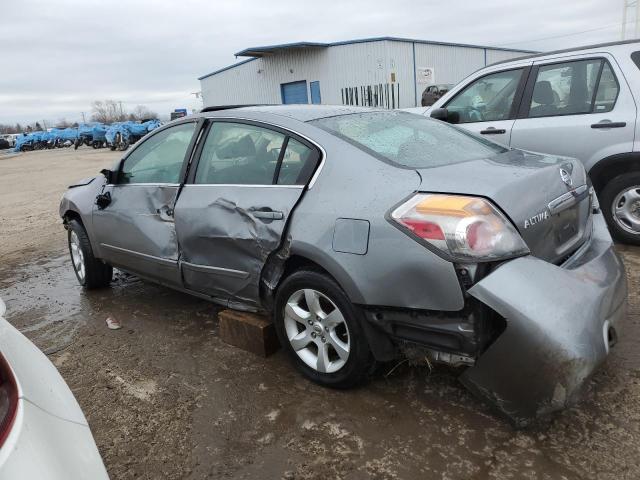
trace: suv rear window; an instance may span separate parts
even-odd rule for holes
[[[309,122],[345,140],[372,155],[383,160],[402,167],[417,168],[426,168],[458,163],[487,157],[508,151],[504,147],[476,137],[459,128],[419,115],[394,111],[343,115],[319,119]]]

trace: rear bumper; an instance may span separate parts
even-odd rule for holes
[[[530,256],[516,259],[502,265],[471,288],[468,293],[506,319],[506,329],[461,377],[463,384],[476,394],[491,403],[518,426],[526,425],[539,416],[564,407],[574,400],[587,378],[607,356],[610,346],[607,336],[609,331],[616,337],[620,334],[620,325],[626,314],[627,287],[624,266],[616,253],[602,215],[594,215],[594,230],[589,244],[560,267]]]

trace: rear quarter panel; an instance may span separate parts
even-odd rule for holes
[[[398,168],[375,158],[346,142],[312,126],[308,135],[327,150],[325,163],[313,186],[308,190],[294,212],[290,223],[291,253],[304,256],[319,264],[335,277],[352,301],[359,304],[454,311],[463,308],[463,297],[453,265],[430,251],[389,223],[385,216],[389,210],[418,190],[422,179],[415,170]],[[333,244],[336,221],[343,218],[365,220],[370,224],[366,254],[335,252]]]

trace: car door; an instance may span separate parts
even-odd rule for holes
[[[528,66],[490,72],[473,80],[457,92],[452,98],[442,105],[449,113],[452,123],[458,123],[462,127],[496,142],[508,146],[510,140],[511,130],[515,120],[528,72]]]
[[[210,295],[220,302],[230,305],[256,306],[259,302],[259,285],[262,269],[267,259],[281,244],[286,225],[292,211],[299,200],[320,158],[320,151],[307,140],[283,130],[259,123],[234,120],[216,120],[208,125],[206,133],[198,148],[197,159],[190,171],[189,178],[181,193],[175,209],[176,229],[181,251],[180,265],[185,287],[191,290]]]
[[[193,144],[197,125],[196,121],[189,121],[158,130],[147,138],[126,156],[120,164],[115,183],[106,185],[102,194],[108,194],[111,200],[93,208],[93,227],[104,259],[115,266],[172,286],[182,286],[178,264],[178,247],[173,214],[175,200]]]
[[[527,84],[519,112],[512,131],[511,147],[539,152],[576,157],[584,162],[588,170],[596,161],[616,153],[632,151],[635,127],[636,107],[628,87],[615,61],[607,55],[567,58],[535,62]]]

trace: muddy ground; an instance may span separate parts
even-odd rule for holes
[[[8,303],[7,319],[46,352],[62,373],[82,406],[112,479],[206,478],[287,479],[453,479],[514,478],[541,479],[640,479],[640,351],[636,343],[640,335],[640,304],[637,296],[640,273],[640,248],[621,248],[630,278],[631,306],[623,338],[588,386],[583,402],[525,431],[515,431],[465,391],[448,371],[402,365],[361,388],[348,392],[325,390],[306,381],[293,371],[281,351],[265,360],[220,342],[216,309],[212,304],[118,273],[111,289],[84,293],[77,285],[65,248],[66,236],[57,217],[58,200],[67,185],[114,163],[118,153],[82,148],[0,156],[0,296]],[[104,319],[113,315],[124,324],[122,330],[107,330]]]

